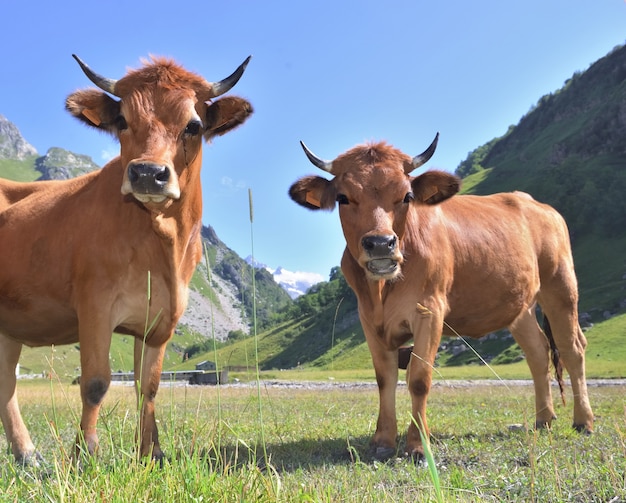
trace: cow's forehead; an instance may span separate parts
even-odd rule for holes
[[[142,68],[135,70],[131,70],[116,83],[116,94],[123,98],[142,89],[160,89],[162,92],[188,90],[195,92],[208,91],[211,85],[202,77],[185,69],[173,61],[165,58],[153,58],[151,62],[147,62]]]
[[[197,101],[196,94],[192,90],[186,89],[170,90],[164,91],[159,88],[149,88],[136,88],[133,92],[122,99],[122,112],[126,119],[131,122],[137,121],[156,120],[166,123],[178,124],[198,117],[195,108]]]
[[[411,164],[411,157],[384,142],[370,143],[355,147],[341,155],[333,161],[333,174],[339,175],[350,173],[376,176],[380,169],[384,169],[389,174],[396,170],[403,174],[406,166]]]
[[[393,198],[397,197],[397,193],[406,191],[410,189],[410,179],[404,172],[401,167],[376,164],[377,165],[362,166],[357,170],[352,170],[341,174],[336,177],[336,186],[339,191],[345,190],[350,192],[355,197],[356,192],[369,193],[373,193],[380,197],[387,195]]]

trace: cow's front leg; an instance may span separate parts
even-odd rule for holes
[[[408,430],[405,451],[407,455],[418,461],[424,458],[424,449],[422,438],[428,439],[430,434],[426,418],[426,408],[428,395],[432,384],[432,373],[436,355],[440,342],[443,323],[443,317],[419,305],[418,310],[418,317],[414,333],[414,346],[407,370],[407,384],[412,404],[412,415]]]
[[[160,447],[155,416],[155,399],[160,381],[163,360],[166,344],[155,348],[143,344],[142,340],[137,338],[135,341],[134,362],[137,398],[140,411],[140,416],[138,428],[138,433],[140,440],[140,456],[150,456],[156,460],[161,460],[165,457]]]
[[[16,368],[22,348],[22,344],[0,334],[0,415],[8,443],[17,462],[24,464],[37,463],[37,455],[30,436],[21,416],[18,403],[16,389]]]
[[[396,451],[397,428],[396,407],[396,392],[398,377],[398,350],[389,350],[381,344],[380,339],[376,336],[371,336],[366,331],[366,338],[370,350],[375,371],[379,394],[379,411],[376,430],[371,442],[375,450],[375,456],[380,459],[385,459],[394,455]]]
[[[96,426],[99,412],[102,402],[111,382],[111,372],[109,362],[109,355],[112,331],[108,324],[98,318],[101,311],[94,315],[79,315],[79,330],[81,373],[80,384],[82,403],[82,415],[80,425],[81,430],[77,436],[76,449],[77,456],[82,453],[92,455],[96,452],[99,444]],[[88,320],[86,322],[80,321],[84,319]]]

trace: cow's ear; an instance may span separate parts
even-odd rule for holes
[[[242,98],[234,96],[227,96],[210,103],[208,101],[205,116],[205,130],[204,137],[206,141],[210,141],[213,137],[222,135],[243,124],[250,116],[253,112],[253,108],[249,101]]]
[[[446,172],[432,170],[434,171],[428,171],[416,177],[412,181],[412,187],[415,198],[415,200],[426,204],[437,204],[455,195],[460,189],[461,181],[458,177]]]
[[[92,89],[83,90],[77,91],[68,96],[66,100],[66,109],[69,113],[89,126],[114,134],[118,132],[118,123],[120,115],[120,105],[118,101],[112,98],[108,94]]]
[[[306,176],[295,182],[289,189],[289,194],[292,200],[298,204],[312,210],[317,210],[321,209],[330,210],[334,209],[335,203],[334,190],[330,181],[324,178],[316,176]]]

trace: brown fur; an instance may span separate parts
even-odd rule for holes
[[[15,396],[15,369],[22,344],[34,346],[80,343],[82,414],[79,442],[91,454],[99,443],[95,429],[100,403],[110,383],[109,350],[112,331],[135,335],[135,376],[141,383],[141,454],[162,458],[154,414],[154,400],[159,382],[164,348],[187,304],[187,286],[202,254],[201,237],[202,197],[200,183],[202,135],[208,140],[243,123],[253,110],[243,98],[231,97],[205,103],[210,84],[173,63],[157,59],[120,80],[116,89],[120,101],[93,89],[75,92],[67,98],[67,110],[86,124],[117,135],[121,145],[121,155],[98,171],[67,181],[17,183],[0,179],[0,414],[11,449],[19,461],[31,460],[35,449],[20,415]],[[180,197],[142,203],[132,194],[123,195],[120,190],[130,162],[156,162],[171,168],[171,181],[179,187]],[[188,122],[198,117],[204,122],[204,129],[195,134],[186,134]]]
[[[432,369],[442,333],[478,337],[507,326],[524,351],[535,383],[537,426],[549,425],[554,417],[548,370],[550,346],[534,315],[535,304],[539,303],[552,324],[555,344],[571,377],[574,394],[574,426],[589,432],[593,429],[593,414],[588,402],[584,364],[585,339],[577,320],[577,288],[567,228],[561,216],[553,209],[522,193],[451,197],[459,190],[460,180],[447,173],[432,171],[413,177],[404,173],[410,158],[386,144],[371,144],[350,150],[332,162],[334,179],[306,176],[291,186],[290,194],[294,201],[310,209],[331,209],[338,194],[346,197],[350,204],[339,205],[340,217],[347,243],[341,266],[347,280],[358,298],[360,318],[373,361],[380,393],[379,419],[373,441],[378,453],[385,455],[395,452],[397,429],[395,406],[395,393],[399,363],[407,365],[408,388],[412,398],[412,414],[417,423],[410,423],[405,450],[410,456],[423,456],[423,446],[416,424],[422,424],[427,435],[426,402],[432,379]],[[389,240],[389,252],[382,260],[363,244],[371,237]],[[411,357],[405,362],[408,349],[398,349],[409,341],[414,342]],[[393,261],[397,266],[393,271],[388,267]]]

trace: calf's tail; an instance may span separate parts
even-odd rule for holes
[[[563,367],[560,358],[559,351],[555,343],[548,318],[544,313],[543,320],[543,330],[549,342],[552,362],[555,369],[555,376],[559,385],[562,402],[565,406],[564,382],[563,379]]]

